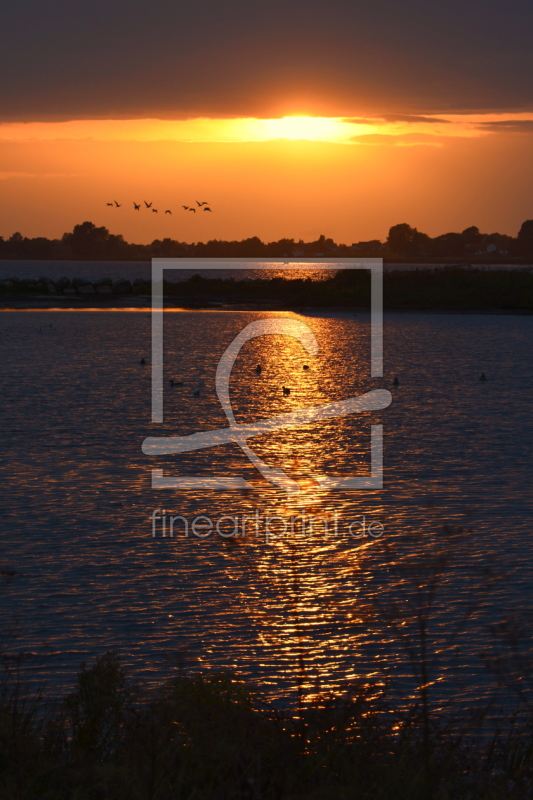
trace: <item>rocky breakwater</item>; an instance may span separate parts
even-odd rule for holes
[[[118,279],[104,278],[93,281],[81,278],[69,279],[65,277],[55,280],[42,277],[38,279],[21,279],[14,277],[0,281],[0,307],[48,307],[52,305],[63,307],[75,307],[112,305],[148,305],[150,298],[150,284],[137,278],[133,283],[126,279]]]

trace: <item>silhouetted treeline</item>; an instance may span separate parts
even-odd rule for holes
[[[391,226],[386,241],[375,240],[356,242],[349,245],[337,243],[322,234],[316,241],[307,242],[286,238],[266,243],[257,237],[237,241],[211,240],[207,242],[187,243],[169,238],[157,239],[149,244],[129,243],[120,235],[110,233],[104,226],[98,227],[87,221],[75,226],[72,232],[65,233],[61,239],[29,238],[18,232],[6,239],[0,237],[0,259],[148,260],[154,257],[219,258],[334,257],[382,257],[386,260],[421,262],[521,262],[533,259],[533,220],[525,220],[516,237],[495,233],[481,233],[477,227],[472,226],[459,233],[449,232],[433,238],[406,223]]]

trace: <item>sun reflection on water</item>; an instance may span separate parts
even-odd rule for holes
[[[531,396],[531,318],[395,316],[386,328],[387,377],[382,381],[369,379],[369,319],[362,315],[299,316],[314,330],[321,349],[314,359],[287,337],[265,336],[245,344],[233,370],[229,395],[239,424],[388,387],[398,372],[402,379],[389,409],[319,422],[254,438],[249,444],[268,465],[278,465],[300,483],[301,492],[289,495],[265,480],[235,444],[150,460],[139,448],[149,435],[182,435],[228,426],[215,389],[215,365],[228,344],[250,321],[271,316],[270,312],[197,313],[188,311],[165,315],[164,425],[150,425],[149,314],[10,312],[1,319],[4,481],[3,512],[6,523],[1,556],[24,575],[10,584],[10,601],[22,621],[18,646],[43,658],[41,675],[70,685],[80,662],[115,648],[133,672],[156,684],[166,673],[170,656],[191,668],[230,669],[263,685],[272,699],[343,691],[352,680],[381,681],[390,666],[403,681],[410,672],[392,628],[380,628],[372,603],[385,595],[393,602],[398,564],[416,554],[423,564],[431,538],[446,522],[463,529],[461,557],[446,595],[448,603],[436,621],[435,642],[443,647],[455,603],[468,602],[472,589],[469,562],[486,567],[493,549],[502,565],[513,567],[512,578],[494,586],[485,612],[490,622],[507,609],[530,607],[532,580],[529,553],[531,416],[520,398]],[[182,524],[173,538],[152,537],[150,515],[156,507],[191,521],[197,516],[279,516],[267,541],[264,524],[256,537],[252,524],[243,539],[185,537]],[[337,493],[317,487],[315,475],[369,474],[370,424],[383,422],[385,429],[385,490]],[[240,492],[152,490],[149,473],[156,466],[170,475],[242,475],[254,488]],[[477,693],[482,680],[478,657],[488,627],[479,626],[471,637],[460,640],[461,666],[446,662],[443,675],[458,676]],[[350,537],[347,525],[364,519],[385,524],[383,538]],[[305,512],[317,519],[312,535],[295,520]],[[480,362],[492,380],[479,383]],[[201,379],[204,383],[198,398],[192,394]],[[11,612],[0,608],[2,625]],[[406,630],[407,613],[397,627]],[[170,388],[171,378],[184,384]]]
[[[327,501],[313,487],[293,500],[282,498],[268,509],[270,534],[266,544],[264,528],[257,537],[253,535],[245,543],[226,552],[228,574],[237,568],[247,573],[246,587],[240,598],[255,626],[266,658],[276,664],[276,674],[264,680],[274,685],[280,680],[289,685],[296,686],[301,702],[327,692],[338,691],[340,686],[357,677],[350,665],[350,653],[353,648],[354,625],[364,623],[357,605],[362,575],[361,556],[368,543],[352,539],[339,522],[339,506]]]

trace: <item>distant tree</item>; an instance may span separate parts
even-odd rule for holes
[[[470,226],[461,232],[462,248],[462,255],[466,257],[480,249],[483,249],[484,239],[477,226]]]
[[[350,248],[347,248],[348,251],[362,255],[364,257],[381,256],[384,246],[380,240],[374,239],[375,240],[361,241],[352,244]],[[344,246],[339,245],[339,249]]]
[[[319,239],[314,243],[314,254],[318,256],[322,255],[326,255],[332,253],[336,251],[337,247],[335,243],[331,238],[326,238],[323,234],[319,236]]]
[[[171,258],[181,256],[181,247],[178,242],[168,237],[167,237],[162,240],[157,239],[153,241],[150,247],[152,255],[158,257]]]
[[[387,238],[387,244],[391,250],[399,255],[407,255],[409,248],[411,245],[413,235],[416,230],[406,223],[403,223],[392,226],[389,230]]]
[[[6,242],[5,253],[8,257],[21,258],[25,257],[25,244],[28,240],[19,232],[14,232]]]
[[[283,238],[275,242],[270,242],[265,246],[266,254],[274,258],[278,257],[279,258],[286,256],[292,256],[295,246],[294,239]]]
[[[108,229],[104,227],[96,227],[92,222],[86,221],[86,222],[76,225],[71,233],[65,233],[62,238],[63,243],[69,246],[72,254],[76,258],[96,258],[101,257],[107,254],[108,247],[110,236]]]
[[[533,220],[527,220],[523,222],[517,237],[517,246],[519,254],[527,258],[533,257]]]
[[[465,255],[465,243],[462,234],[452,232],[433,238],[431,244],[431,252],[433,256],[446,258],[461,257]]]
[[[107,239],[104,246],[104,253],[106,257],[113,259],[122,257],[127,246],[127,244],[122,235],[118,235],[110,234]]]
[[[236,255],[243,258],[260,256],[263,255],[265,246],[263,242],[256,236],[235,243],[236,249]]]
[[[465,242],[472,243],[479,241],[480,233],[478,226],[470,226],[461,232],[461,235]]]
[[[192,246],[193,250],[192,251],[194,257],[212,258],[221,257],[219,258],[230,257],[234,254],[231,242],[214,239],[215,240],[209,240],[207,243],[199,242]],[[182,253],[183,251],[184,245],[180,246]]]
[[[422,255],[428,251],[431,239],[425,234],[420,232],[406,223],[401,223],[390,228],[387,240],[388,246],[392,252],[402,257],[414,257]]]
[[[48,259],[53,258],[54,249],[53,246],[53,241],[43,237],[36,237],[36,238],[25,240],[25,255],[31,259]]]

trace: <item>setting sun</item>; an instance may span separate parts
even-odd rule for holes
[[[260,121],[268,138],[282,138],[294,140],[302,139],[318,141],[334,140],[346,137],[347,125],[342,121],[334,118],[303,116],[290,116],[277,119],[268,119]]]

